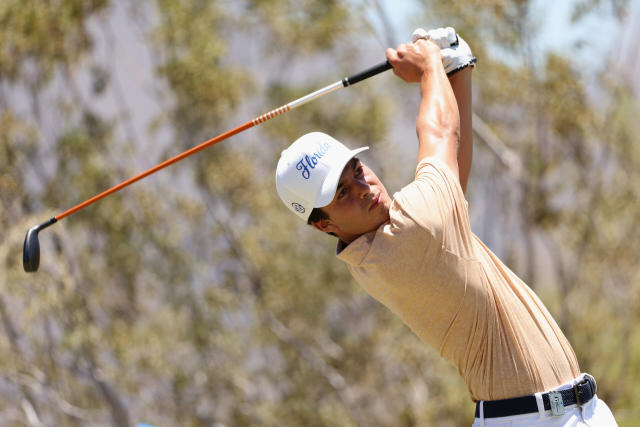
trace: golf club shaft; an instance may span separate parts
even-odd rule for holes
[[[215,137],[177,155],[107,190],[73,207],[49,220],[54,222],[62,219],[96,202],[101,199],[126,187],[158,171],[217,143],[277,116],[343,87],[347,87],[392,68],[393,67],[386,61],[373,67],[343,79],[273,110],[255,118],[235,128],[225,132]]]

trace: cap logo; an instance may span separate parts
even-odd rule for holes
[[[292,206],[296,211],[300,213],[304,213],[305,211],[305,209],[301,204],[293,202],[292,205]]]
[[[311,170],[309,169],[314,169],[319,162],[319,161],[328,151],[331,147],[331,143],[326,142],[319,145],[316,151],[310,157],[307,153],[296,165],[297,170],[301,171],[302,177],[307,180],[310,178]]]

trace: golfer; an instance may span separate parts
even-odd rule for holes
[[[472,147],[471,122],[471,66],[475,61],[467,44],[450,28],[429,31],[415,30],[413,42],[387,50],[386,55],[396,75],[405,81],[420,83],[421,99],[417,118],[418,158],[414,181],[390,197],[379,178],[356,155],[369,147],[351,150],[330,136],[317,132],[304,135],[283,151],[276,170],[277,191],[285,205],[298,216],[320,231],[338,236],[337,256],[366,291],[396,314],[426,343],[438,351],[443,358],[455,365],[476,405],[474,426],[615,426],[616,422],[606,404],[597,398],[595,378],[581,372],[573,349],[553,318],[533,291],[497,258],[470,229],[468,206],[464,194],[471,165]]]

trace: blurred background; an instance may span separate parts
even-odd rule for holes
[[[640,5],[634,0],[467,0],[434,1],[152,0],[1,0],[0,17],[0,426],[131,426],[143,422],[160,426],[470,426],[475,408],[455,369],[419,340],[396,317],[361,290],[335,256],[335,240],[297,221],[276,196],[273,175],[280,151],[301,134],[321,129],[351,146],[371,145],[364,157],[393,193],[411,181],[415,167],[418,86],[405,84],[389,72],[301,107],[178,163],[58,223],[41,235],[41,264],[38,274],[24,274],[20,254],[27,229],[186,149],[305,94],[384,60],[384,49],[408,40],[414,27],[454,26],[479,58],[474,74],[474,164],[467,194],[474,231],[538,293],[574,346],[582,369],[598,378],[599,394],[610,405],[621,426],[640,426],[640,204]]]

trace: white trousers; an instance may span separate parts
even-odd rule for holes
[[[527,426],[538,427],[617,427],[617,424],[610,410],[604,401],[600,400],[595,396],[586,404],[581,407],[577,405],[572,405],[565,408],[565,414],[561,416],[552,416],[550,410],[545,411],[544,408],[541,393],[536,393],[536,399],[538,403],[538,412],[527,414],[506,417],[490,418],[483,419],[481,410],[481,417],[474,420],[473,427],[508,427],[513,426],[523,427]],[[582,376],[574,380],[557,388],[559,390],[570,388],[575,384],[582,380]]]

